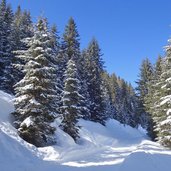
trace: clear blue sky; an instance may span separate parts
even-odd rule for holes
[[[153,62],[154,62],[159,54],[164,54],[163,48],[167,43],[167,41],[171,34],[171,0],[6,0],[13,5],[14,10],[20,4],[23,9],[27,9],[31,11],[34,22],[41,13],[48,18],[50,23],[56,23],[61,34],[70,16],[72,16],[76,21],[81,40],[81,48],[85,48],[92,37],[96,37],[100,44],[102,51],[106,67],[109,73],[115,72],[118,75],[135,85],[134,82],[137,78],[139,71],[139,67],[143,59],[147,57]]]

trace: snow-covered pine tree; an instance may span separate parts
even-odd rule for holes
[[[64,81],[64,74],[66,69],[67,63],[72,57],[75,62],[77,66],[78,60],[78,59],[80,56],[80,50],[79,35],[78,33],[76,24],[73,18],[71,17],[69,20],[67,25],[66,25],[64,33],[62,39],[61,44],[61,48],[59,52],[58,57],[60,63],[59,74],[61,75],[61,79],[63,83]]]
[[[22,11],[20,6],[19,5],[14,15],[14,19],[12,23],[13,44],[13,49],[18,50],[27,48],[26,47],[26,45],[22,40],[25,38],[34,36],[33,35],[33,27],[31,19],[30,12],[26,11]]]
[[[21,49],[20,54],[22,50],[26,50],[27,49],[27,45],[25,42],[21,41],[26,38],[31,38],[33,35],[33,27],[31,19],[30,13],[26,11],[22,12],[20,6],[18,6],[17,10],[14,15],[14,19],[12,23],[12,38],[13,48],[14,57],[12,61],[13,65],[13,72],[12,70],[13,78],[14,78],[13,81],[14,81],[13,84],[14,85],[24,77],[23,68],[25,61],[16,57],[15,59],[15,55],[17,55],[17,52],[18,54]]]
[[[151,101],[149,108],[149,113],[151,113],[153,122],[152,129],[153,134],[154,132],[154,136],[155,140],[157,140],[158,132],[158,128],[157,128],[159,124],[162,114],[162,109],[159,104],[160,102],[160,98],[162,97],[162,93],[161,88],[163,84],[162,75],[162,74],[164,67],[164,58],[162,58],[159,56],[155,65],[154,79],[153,84],[152,86],[151,86],[153,94],[151,97]]]
[[[44,19],[39,19],[34,32],[34,36],[27,42],[29,48],[21,53],[18,57],[27,61],[24,67],[25,76],[22,80],[15,85],[16,96],[15,101],[15,106],[16,110],[14,114],[16,119],[15,124],[18,130],[20,136],[27,141],[37,146],[43,146],[54,143],[53,136],[55,129],[49,125],[54,119],[54,115],[56,111],[56,100],[57,96],[56,91],[56,71],[55,66],[52,62],[55,58],[51,41],[51,35],[47,27],[47,21]]]
[[[60,38],[58,34],[57,27],[55,24],[53,24],[50,30],[52,42],[53,50],[54,48],[54,53],[57,55],[59,53],[60,47]]]
[[[6,0],[2,0],[0,4],[0,89],[1,89],[9,93],[12,93],[12,89],[13,83],[12,85],[13,80],[12,73],[12,57],[13,59],[12,50],[12,38],[11,40],[12,26],[11,28],[13,17],[13,13],[11,7],[6,2]]]
[[[80,48],[79,35],[78,33],[76,24],[73,18],[70,18],[64,32],[61,45],[61,50],[58,56],[58,58],[60,61],[60,67],[59,71],[62,78],[63,76],[63,83],[64,81],[64,73],[66,69],[66,65],[68,61],[72,58],[74,61],[77,67],[77,71],[79,76],[80,84],[81,88],[79,90],[79,94],[81,94],[84,99],[83,101],[82,99],[82,106],[85,106],[83,107],[82,108],[82,116],[88,115],[89,112],[87,102],[88,102],[87,93],[84,92],[87,92],[85,79],[84,78],[85,72],[83,66],[84,68],[84,59],[82,55],[81,57]]]
[[[101,124],[105,124],[105,120],[107,119],[107,116],[105,116],[105,107],[103,99],[103,93],[102,86],[103,82],[102,77],[102,73],[104,72],[103,67],[103,62],[101,58],[100,48],[99,47],[98,43],[94,38],[90,43],[87,49],[87,56],[88,60],[85,72],[87,73],[87,77],[88,83],[87,81],[89,96],[90,94],[90,114],[91,112],[90,120],[101,123]]]
[[[144,106],[145,104],[145,109],[149,114],[149,121],[147,126],[147,130],[148,134],[151,138],[153,140],[155,140],[157,135],[157,132],[155,130],[156,126],[156,122],[157,116],[160,112],[159,113],[160,109],[156,105],[160,98],[161,92],[160,94],[161,83],[160,79],[162,71],[162,58],[163,57],[159,56],[156,63],[154,67],[154,74],[151,80],[148,84],[148,93],[145,97],[144,99],[145,101]]]
[[[82,117],[81,114],[82,109],[81,103],[82,105],[82,100],[84,100],[84,98],[79,94],[80,88],[80,84],[77,67],[74,61],[72,58],[68,61],[67,65],[67,69],[65,73],[64,89],[62,101],[63,101],[63,107],[62,105],[63,113],[63,120],[61,124],[61,128],[72,137],[73,137],[74,140],[77,141],[79,137],[79,132],[78,119]]]
[[[117,108],[119,116],[119,122],[123,123],[124,124],[128,124],[129,122],[129,115],[128,110],[129,112],[128,106],[129,102],[127,100],[128,96],[127,87],[127,83],[124,79],[118,78],[119,90],[119,98],[117,104],[118,102],[118,108]]]
[[[60,99],[62,99],[63,85],[61,71],[61,64],[62,64],[59,57],[60,57],[60,53],[59,55],[61,49],[59,40],[60,38],[57,31],[57,27],[56,25],[52,25],[51,29],[50,30],[51,40],[51,44],[54,56],[53,61],[50,62],[54,63],[56,70],[56,92],[58,96],[57,96],[55,105],[57,110],[56,117],[61,117],[62,115],[61,108],[62,104],[62,100]]]
[[[112,93],[110,85],[110,77],[108,73],[106,72],[105,71],[102,75],[103,81],[103,99],[105,107],[105,114],[107,118],[109,118],[113,119],[114,117],[115,114],[116,116],[116,110],[112,101]]]
[[[112,75],[111,73],[110,80],[110,89],[112,101],[112,103],[115,109],[115,115],[114,113],[113,118],[119,121],[119,115],[118,111],[119,107],[119,101],[120,97],[119,96],[120,89],[118,84],[118,80],[117,76],[113,73]]]
[[[141,65],[139,78],[137,82],[136,81],[137,85],[136,89],[137,91],[137,95],[139,100],[138,109],[138,113],[140,120],[140,125],[141,123],[142,127],[147,128],[149,123],[148,124],[149,120],[150,122],[148,114],[145,110],[145,105],[144,107],[145,102],[145,98],[148,93],[148,87],[150,82],[153,78],[154,70],[153,72],[153,67],[151,63],[147,57],[145,60],[144,59]]]
[[[166,55],[163,66],[163,70],[159,81],[157,84],[161,86],[160,87],[159,91],[157,91],[157,97],[160,97],[159,101],[156,102],[155,105],[154,121],[155,121],[156,127],[155,131],[157,132],[157,138],[156,138],[158,142],[167,147],[171,148],[171,106],[171,39],[169,39],[169,44],[165,47]]]
[[[138,100],[136,96],[135,91],[131,84],[128,84],[125,80],[118,77],[113,73],[110,77],[109,74],[108,74],[104,72],[103,75],[104,82],[103,93],[106,100],[104,100],[105,108],[107,107],[110,110],[105,109],[105,111],[108,117],[113,118],[124,124],[125,124],[129,125],[133,127],[137,127],[138,125],[138,118],[137,114]]]
[[[137,112],[138,104],[138,100],[134,89],[130,83],[128,84],[127,85],[127,111],[129,118],[128,122],[126,124],[130,125],[132,127],[138,127],[139,123],[139,120]]]
[[[87,51],[85,50],[83,50],[81,56],[80,55],[79,65],[80,69],[79,73],[81,81],[80,84],[81,82],[81,88],[80,92],[81,94],[84,98],[84,100],[82,106],[84,106],[82,113],[83,118],[86,120],[90,120],[91,115],[90,112],[90,104],[91,100],[90,99],[90,95],[88,90],[88,86],[89,82],[87,75],[88,74],[86,68],[88,62]]]
[[[65,53],[64,57],[67,57],[66,62],[72,58],[72,60],[74,60],[77,66],[78,61],[79,62],[78,60],[80,56],[80,46],[79,39],[80,41],[79,35],[78,33],[76,24],[73,18],[71,17],[68,22],[68,23],[65,28],[65,31],[63,35],[62,41],[62,45],[63,53]]]

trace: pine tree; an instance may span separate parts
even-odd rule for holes
[[[6,0],[2,0],[0,4],[0,43],[0,89],[1,89],[9,93],[12,93],[12,83],[13,79],[12,74],[12,57],[13,59],[12,50],[12,45],[11,32],[12,28],[11,27],[13,18],[13,14],[12,10],[10,6],[6,4]]]
[[[77,67],[77,71],[79,76],[80,83],[80,87],[79,94],[81,94],[84,99],[83,101],[82,99],[82,106],[85,106],[83,107],[82,108],[82,115],[85,119],[84,115],[90,115],[88,114],[89,112],[87,102],[88,100],[86,90],[86,84],[84,78],[85,73],[83,69],[84,69],[84,59],[80,52],[79,34],[78,33],[76,24],[72,17],[70,18],[64,32],[61,45],[61,50],[59,54],[60,66],[60,71],[61,79],[64,83],[64,73],[66,69],[66,65],[67,63],[70,59],[74,60],[75,63]]]
[[[52,26],[50,31],[51,33],[52,44],[54,51],[54,53],[57,55],[59,53],[60,49],[60,38],[58,34],[57,27],[55,24],[53,25]]]
[[[22,138],[31,143],[37,146],[43,146],[54,143],[53,136],[55,129],[49,125],[54,120],[54,116],[56,112],[56,100],[57,96],[56,91],[56,71],[55,66],[52,62],[55,56],[54,55],[51,42],[51,35],[48,30],[47,23],[45,19],[39,19],[35,30],[34,35],[27,43],[29,48],[21,53],[21,55],[18,55],[18,58],[25,59],[27,61],[24,67],[25,76],[22,80],[15,85],[16,96],[15,101],[15,105],[16,111],[14,115],[16,119],[15,124],[18,129],[19,134]]]
[[[117,80],[119,88],[118,95],[119,99],[118,97],[116,104],[117,114],[117,120],[121,123],[126,124],[126,115],[125,117],[126,113],[125,109],[126,105],[126,83],[123,79],[122,80],[119,76]]]
[[[153,76],[151,80],[148,84],[148,93],[145,97],[145,101],[144,106],[145,104],[145,110],[148,112],[149,116],[149,121],[147,127],[148,135],[152,138],[150,139],[155,140],[157,135],[157,132],[155,131],[156,125],[156,117],[157,117],[155,113],[156,113],[157,107],[155,106],[156,102],[158,102],[160,98],[160,84],[159,82],[162,71],[162,60],[161,56],[159,56],[156,63],[154,68],[154,72]]]
[[[103,89],[102,91],[103,86],[102,73],[104,72],[103,67],[103,62],[101,58],[101,54],[100,49],[98,43],[94,38],[90,43],[87,49],[87,64],[86,69],[87,77],[88,83],[87,81],[88,86],[88,90],[90,97],[90,114],[91,112],[90,120],[101,123],[101,124],[105,124],[105,120],[108,118],[105,115],[105,107],[103,99]]]
[[[171,126],[171,111],[170,113],[171,104],[170,100],[171,96],[171,88],[170,90],[171,84],[171,43],[170,45],[171,41],[169,38],[169,44],[165,47],[166,55],[165,59],[163,62],[163,66],[162,75],[161,73],[160,79],[157,84],[160,89],[159,88],[157,92],[156,90],[155,96],[157,97],[155,105],[155,112],[153,115],[154,120],[156,125],[155,130],[157,132],[157,136],[156,140],[163,145],[167,147],[171,148],[171,134],[170,130]]]
[[[80,62],[78,61],[80,57],[80,50],[79,35],[78,33],[76,24],[73,18],[71,17],[69,20],[67,25],[66,25],[64,33],[62,39],[61,46],[60,50],[58,54],[58,59],[60,64],[59,67],[59,73],[61,80],[64,86],[64,74],[66,70],[67,64],[68,61],[72,58],[76,64],[79,72],[78,63]]]
[[[108,119],[109,118],[113,119],[115,114],[116,114],[116,110],[112,101],[112,93],[110,85],[110,77],[108,73],[106,72],[105,71],[102,75],[103,81],[103,90],[102,88],[103,92],[102,90],[103,94],[103,101],[105,108],[105,115]]]
[[[63,85],[63,81],[62,83],[63,77],[62,79],[63,75],[61,73],[61,64],[62,64],[59,57],[60,57],[60,52],[61,48],[60,45],[61,47],[59,40],[60,38],[58,34],[56,25],[53,25],[51,28],[50,32],[51,38],[51,44],[54,56],[52,63],[56,64],[55,65],[56,71],[56,92],[58,96],[57,95],[56,102],[56,108],[57,110],[56,117],[62,117],[62,112],[61,110],[62,102],[61,98],[62,100]]]
[[[89,80],[87,74],[88,74],[86,69],[87,69],[86,67],[88,63],[88,59],[87,52],[86,50],[83,50],[81,56],[80,55],[79,65],[80,69],[79,71],[81,88],[80,92],[81,94],[84,98],[84,100],[82,106],[84,106],[82,113],[83,118],[86,120],[90,120],[91,115],[90,112],[90,101],[91,103],[90,95],[88,89]]]
[[[24,38],[28,38],[33,36],[33,26],[30,14],[30,12],[26,11],[22,11],[20,6],[18,6],[17,10],[14,15],[14,19],[12,23],[12,27],[13,31],[12,29],[13,45],[13,49],[15,50],[26,49],[27,47],[27,45],[22,41]]]
[[[66,57],[66,62],[72,58],[76,63],[76,65],[79,61],[78,62],[80,55],[80,46],[79,39],[80,41],[79,35],[78,33],[76,24],[73,18],[70,18],[66,27],[65,30],[62,41],[62,45],[63,53],[65,53],[64,57]]]
[[[150,111],[148,111],[152,114],[153,124],[153,132],[155,136],[154,135],[155,140],[157,140],[158,132],[158,128],[156,127],[158,127],[163,115],[162,109],[159,104],[160,102],[161,96],[162,98],[162,93],[161,88],[163,84],[162,74],[164,67],[163,63],[164,64],[165,63],[163,59],[164,59],[159,56],[159,57],[156,63],[155,68],[155,75],[154,75],[155,77],[152,88],[153,90],[153,95],[151,97],[152,102],[150,107]]]
[[[140,69],[140,73],[138,81],[135,83],[137,83],[137,87],[136,89],[138,94],[137,95],[139,100],[138,111],[139,115],[138,113],[140,120],[140,124],[145,128],[147,128],[149,123],[148,124],[149,120],[149,115],[145,110],[145,105],[144,107],[145,102],[145,98],[149,92],[149,90],[148,88],[151,80],[152,80],[154,72],[153,74],[153,67],[151,63],[148,58],[144,60],[143,61]]]
[[[138,127],[138,116],[137,112],[138,106],[138,100],[134,89],[130,83],[128,84],[127,85],[127,111],[129,118],[128,122],[126,123],[132,127]]]
[[[130,98],[129,100],[128,87],[127,82],[123,79],[118,79],[119,89],[120,87],[119,96],[120,98],[118,102],[119,107],[118,110],[119,116],[119,120],[121,123],[129,125],[131,114],[130,112],[129,105],[130,101],[129,103]]]
[[[74,140],[77,141],[79,137],[79,132],[78,119],[82,117],[81,114],[81,110],[82,106],[81,106],[83,98],[79,93],[80,89],[80,83],[78,73],[78,71],[75,63],[74,60],[70,59],[67,64],[67,69],[65,73],[65,80],[63,96],[62,100],[63,102],[63,107],[62,105],[63,111],[63,120],[61,125],[62,129],[72,137],[73,137]]]
[[[14,79],[13,80],[13,85],[14,85],[24,77],[23,69],[24,63],[25,65],[25,61],[24,59],[20,59],[16,57],[15,57],[19,51],[20,49],[20,54],[22,50],[26,50],[27,49],[27,45],[24,41],[23,43],[23,39],[27,38],[27,39],[32,37],[33,35],[33,27],[31,19],[30,13],[26,11],[22,12],[20,6],[18,6],[17,10],[14,15],[14,19],[12,23],[12,35],[13,49],[14,57],[12,61],[13,67],[12,74]]]
[[[110,85],[111,93],[112,103],[115,109],[115,113],[113,117],[115,119],[119,121],[119,111],[118,113],[119,109],[119,101],[120,99],[119,94],[120,90],[118,82],[118,80],[117,76],[113,73],[110,77]]]
[[[129,125],[133,127],[137,127],[138,125],[137,108],[138,104],[137,101],[138,101],[134,90],[131,84],[130,83],[128,84],[125,80],[118,77],[113,73],[107,80],[109,80],[108,86],[106,84],[104,90],[107,87],[109,87],[108,93],[111,100],[112,108],[112,117],[113,118],[117,120],[121,123]]]

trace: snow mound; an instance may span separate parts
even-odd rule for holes
[[[8,94],[1,91],[0,92],[0,121],[4,121],[8,122],[9,120],[9,113],[10,113],[14,110],[13,103],[13,97]]]
[[[25,168],[33,168],[34,166],[40,159],[37,157],[39,154],[37,150],[34,146],[29,144],[23,140],[18,136],[17,131],[11,124],[11,118],[10,113],[14,111],[13,100],[13,96],[11,96],[1,91],[0,92],[0,142],[0,165],[1,171],[9,171],[18,170],[13,168],[20,168],[20,170],[25,170]]]
[[[156,150],[152,149],[154,148],[154,144],[150,144],[152,145],[152,148],[147,150],[146,148],[146,150],[142,148],[141,150],[137,150],[137,151],[131,153],[124,161],[120,169],[122,171],[133,171],[138,169],[139,171],[143,171],[147,170],[152,171],[154,170],[159,171],[170,171],[171,161],[171,152],[169,151],[164,151],[160,149]]]
[[[38,148],[26,142],[19,137],[15,128],[11,124],[11,118],[10,113],[14,111],[13,101],[13,97],[1,91],[0,92],[0,171],[11,171],[15,170],[20,171],[25,171],[29,170],[36,171],[52,171],[56,170],[65,171],[102,171],[106,170],[111,171],[135,171],[137,170],[142,171],[146,170],[153,171],[170,171],[171,165],[171,151],[165,149],[158,144],[150,141],[142,128],[138,129],[131,128],[130,126],[125,126],[114,120],[108,120],[105,127],[101,125],[101,124],[83,120],[78,121],[81,127],[80,132],[80,139],[77,144],[74,141],[70,136],[58,128],[59,122],[57,119],[53,124],[57,129],[56,131],[57,145],[42,148]]]

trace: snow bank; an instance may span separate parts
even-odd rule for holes
[[[13,101],[13,97],[8,94],[1,91],[0,92],[0,121],[4,121],[8,122],[10,118],[9,117],[9,113],[10,113],[14,110]]]
[[[23,140],[18,136],[17,131],[11,124],[11,117],[10,113],[14,111],[13,100],[13,96],[12,96],[1,91],[0,92],[0,170],[3,171],[11,171],[15,170],[20,171],[26,170],[26,168],[29,170],[33,170],[30,168],[32,168],[38,163],[40,159],[37,157],[40,155],[38,151],[34,146],[29,144]]]

